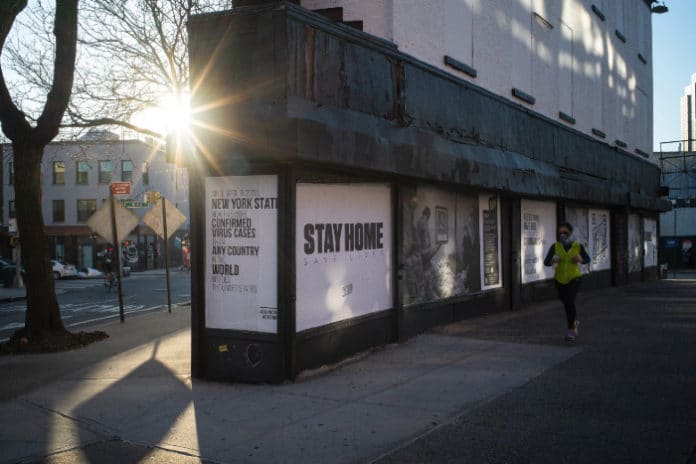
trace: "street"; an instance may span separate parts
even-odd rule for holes
[[[119,316],[118,295],[116,285],[109,291],[105,290],[103,278],[97,279],[72,279],[56,280],[55,285],[63,321],[69,330],[83,330],[84,326],[94,323],[104,322]],[[150,271],[133,273],[123,279],[123,300],[126,317],[130,314],[150,311],[167,304],[166,283],[164,270]],[[18,329],[24,326],[26,304],[24,300],[0,303],[0,342],[5,341]],[[172,304],[190,301],[190,273],[170,268],[171,298]]]

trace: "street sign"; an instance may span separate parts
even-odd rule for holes
[[[145,194],[145,200],[150,204],[155,204],[161,197],[161,193],[158,191],[156,191],[152,190],[154,191],[147,191]]]
[[[110,185],[110,193],[114,195],[131,195],[131,182],[112,182]]]
[[[113,238],[110,201],[107,201],[88,219],[86,224],[96,233],[112,244],[116,243]],[[138,217],[131,211],[127,209],[118,202],[115,202],[115,213],[117,228],[117,240],[119,243],[126,238],[139,222]]]
[[[148,202],[144,201],[137,201],[129,200],[123,202],[125,208],[145,208],[149,206]]]
[[[168,239],[179,227],[185,223],[186,219],[185,215],[180,211],[170,202],[163,198],[156,203],[154,207],[143,216],[143,222],[147,225],[159,236]],[[164,237],[164,230],[162,201],[165,202],[167,233],[167,237]]]

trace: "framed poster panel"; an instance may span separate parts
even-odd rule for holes
[[[278,215],[277,208],[278,180],[276,175],[257,175],[250,176],[208,177],[205,182],[205,316],[207,328],[239,330],[268,333],[277,333],[277,231]]]
[[[479,221],[480,253],[481,257],[480,262],[481,288],[484,290],[502,287],[501,268],[501,221],[500,200],[498,196],[493,194],[481,194],[479,197]]]
[[[642,222],[639,214],[628,214],[628,259],[629,273],[640,272],[642,269],[642,262],[641,251],[643,244],[641,229]]]
[[[299,183],[296,187],[296,331],[300,331],[392,308],[392,211],[390,186],[383,184],[319,184]]]
[[[656,220],[645,218],[643,222],[644,246],[644,266],[647,267],[658,266],[657,245],[657,225]]]
[[[521,280],[523,284],[553,278],[553,268],[544,266],[543,261],[548,250],[556,240],[556,204],[552,202],[545,202],[522,199],[521,204],[521,249],[522,259]]]
[[[478,199],[476,195],[469,195],[452,192],[427,186],[419,186],[401,189],[401,205],[403,224],[401,235],[400,263],[402,267],[403,277],[400,281],[399,294],[402,303],[407,306],[417,304],[438,301],[479,291],[481,287],[480,266],[480,251]]]
[[[606,270],[611,269],[611,242],[610,238],[611,224],[611,215],[609,210],[595,209],[589,209],[589,247],[587,251],[590,256],[591,260],[590,266],[592,271]]]

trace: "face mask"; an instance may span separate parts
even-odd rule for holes
[[[566,243],[569,239],[569,234],[562,233],[558,235],[561,242]]]

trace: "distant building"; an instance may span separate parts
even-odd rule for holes
[[[188,217],[188,174],[186,170],[166,161],[164,152],[160,147],[137,140],[121,140],[103,131],[93,131],[81,140],[50,143],[45,149],[42,167],[42,205],[51,258],[60,259],[76,264],[78,268],[97,267],[98,251],[107,243],[93,233],[84,222],[109,198],[109,184],[113,181],[127,181],[132,183],[130,200],[145,201],[153,199],[154,192],[158,192],[174,204]],[[142,269],[161,266],[161,242],[149,228],[141,224],[132,233],[128,239],[138,250],[138,267]],[[11,219],[15,219],[14,168],[14,158],[11,145],[3,145],[3,184],[4,194],[2,220],[5,232]],[[188,228],[188,221],[176,235],[182,238]],[[145,213],[146,207],[132,210],[141,217]]]
[[[682,150],[687,151],[693,151],[695,147],[693,141],[696,135],[694,132],[696,128],[696,101],[695,97],[696,93],[696,74],[693,74],[689,85],[685,87],[684,95],[681,98],[680,117],[681,115],[681,138],[683,145]]]

